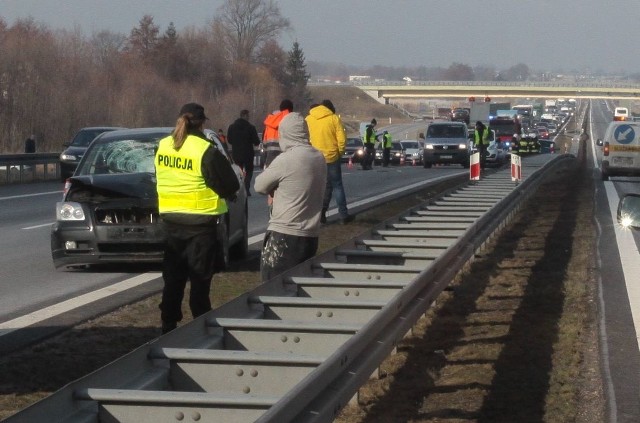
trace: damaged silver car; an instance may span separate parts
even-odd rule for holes
[[[163,256],[165,234],[159,221],[154,160],[159,140],[167,136],[174,128],[143,128],[115,131],[102,134],[91,145],[79,165],[75,175],[66,182],[62,201],[56,204],[56,223],[52,226],[51,239],[52,258],[56,268],[112,263],[161,263]],[[247,201],[241,169],[235,163],[233,167],[241,186],[235,200],[228,203],[229,211],[219,229],[219,238],[224,247],[216,258],[224,268],[232,256],[244,256],[248,250]],[[207,137],[226,155],[226,151],[214,134],[207,133]]]

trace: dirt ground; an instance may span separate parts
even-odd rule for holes
[[[489,248],[477,257],[469,270],[438,298],[437,304],[415,327],[412,334],[399,345],[398,352],[381,364],[381,378],[371,380],[361,389],[357,405],[349,405],[338,419],[339,423],[390,422],[603,422],[605,409],[598,348],[594,247],[593,190],[588,174],[576,169],[543,186],[511,226],[492,242]]]
[[[361,389],[358,405],[351,405],[344,409],[338,423],[374,422],[604,422],[604,402],[599,371],[594,248],[593,189],[590,182],[578,185],[581,169],[577,168],[544,185],[529,205],[503,233],[493,239],[488,248],[477,256],[471,267],[438,298],[436,305],[416,325],[412,333],[382,365],[379,379],[371,380]],[[74,328],[54,338],[0,358],[0,418],[5,418],[70,382],[102,366],[160,334],[157,295]],[[444,187],[437,187],[359,215],[351,226],[327,225],[322,230],[320,250],[324,251],[349,239],[373,225],[437,194]],[[258,284],[258,255],[254,250],[249,258],[214,279],[213,301],[217,306]]]

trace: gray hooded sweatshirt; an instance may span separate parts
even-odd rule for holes
[[[293,112],[283,118],[279,126],[279,141],[282,152],[266,169],[255,178],[254,187],[257,193],[268,194],[273,192],[273,205],[268,230],[294,236],[315,237],[319,236],[320,218],[326,181],[326,164],[323,154],[311,146],[308,140],[308,133],[305,120],[299,113]]]

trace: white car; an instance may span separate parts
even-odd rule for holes
[[[489,164],[494,164],[499,166],[505,164],[507,160],[507,154],[504,148],[501,143],[493,141],[492,140],[487,148],[486,163]]]
[[[400,142],[404,151],[405,155],[405,164],[422,164],[423,150],[422,143],[418,140],[402,140]]]

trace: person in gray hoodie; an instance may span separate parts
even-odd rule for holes
[[[255,179],[254,188],[257,193],[273,195],[273,205],[269,223],[263,243],[261,258],[261,277],[263,282],[314,256],[317,250],[321,215],[326,179],[326,164],[323,154],[310,145],[308,138],[308,132],[305,120],[299,113],[293,112],[283,118],[279,126],[279,142],[282,153]]]

